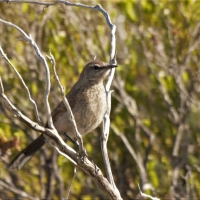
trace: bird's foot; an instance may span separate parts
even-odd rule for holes
[[[85,148],[84,148],[80,150],[79,151],[79,155],[82,162],[84,162],[86,157],[88,156],[88,155]]]
[[[94,162],[92,159],[92,162],[95,168],[95,173],[97,174],[99,172],[99,168],[98,167]]]

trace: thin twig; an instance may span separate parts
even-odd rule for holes
[[[65,196],[64,200],[68,200],[69,198],[69,196],[72,184],[75,178],[77,173],[76,168],[75,166],[74,171],[74,175],[70,184],[67,191],[66,198]]]
[[[159,198],[155,197],[153,197],[142,192],[140,188],[139,183],[138,186],[141,196],[152,199],[153,200],[161,200]]]
[[[124,134],[119,132],[119,131],[116,127],[111,125],[111,127],[115,134],[121,138],[124,144],[135,161],[138,166],[140,174],[141,179],[143,184],[147,183],[148,179],[147,181],[147,175],[145,167],[144,168],[143,162],[141,158],[141,156],[138,156],[134,149],[132,147],[128,140]]]
[[[0,180],[0,185],[3,189],[4,187],[4,190],[8,190],[14,193],[15,194],[20,195],[21,197],[30,199],[34,200],[38,200],[38,198],[34,197],[27,193],[22,190],[15,188],[13,185],[9,184],[2,180]]]
[[[0,45],[0,52],[2,56],[9,64],[13,69],[19,78],[22,83],[22,84],[26,90],[28,95],[28,97],[30,101],[34,106],[35,113],[38,123],[42,122],[41,121],[39,117],[38,109],[36,104],[34,100],[32,98],[29,90],[27,86],[22,77],[15,67],[10,61],[7,56],[4,52],[2,48],[1,47]]]
[[[10,22],[0,19],[0,22],[12,27],[18,30],[24,37],[24,39],[30,43],[34,49],[38,57],[42,62],[45,68],[45,84],[46,86],[44,94],[44,103],[47,116],[48,122],[48,124],[49,128],[53,128],[53,124],[51,115],[51,111],[50,106],[48,100],[49,93],[50,89],[50,75],[49,68],[47,62],[45,58],[40,51],[39,47],[37,45],[31,36],[31,35],[29,36],[19,27],[17,25],[13,24]]]
[[[82,137],[78,130],[75,119],[70,106],[68,101],[66,97],[65,96],[64,92],[64,88],[61,84],[59,80],[59,78],[56,72],[55,64],[55,60],[52,54],[50,52],[50,56],[47,56],[50,60],[52,64],[54,76],[57,83],[59,87],[63,100],[64,103],[67,110],[68,116],[68,117],[70,120],[73,126],[74,132],[79,144],[79,151],[81,154],[86,151],[84,147]]]

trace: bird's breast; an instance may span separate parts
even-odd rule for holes
[[[90,87],[85,87],[81,93],[80,92],[80,97],[76,103],[77,107],[73,109],[73,111],[78,128],[79,132],[83,135],[90,132],[96,128],[98,126],[99,126],[102,121],[104,115],[106,111],[106,98],[105,89],[102,83],[99,85],[94,85]],[[78,108],[82,107],[81,108],[81,109]]]

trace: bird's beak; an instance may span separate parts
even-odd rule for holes
[[[113,68],[116,68],[118,66],[115,64],[109,64],[102,67],[105,68],[111,68],[109,69]]]

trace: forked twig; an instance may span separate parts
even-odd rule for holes
[[[64,92],[64,88],[61,84],[58,76],[56,72],[55,64],[55,60],[52,54],[50,52],[50,56],[47,56],[50,60],[52,64],[54,76],[57,83],[59,87],[62,97],[64,103],[67,110],[68,116],[68,117],[73,125],[74,133],[75,134],[77,139],[79,143],[79,150],[80,154],[84,153],[85,155],[85,151],[86,151],[83,145],[83,142],[82,137],[78,130],[75,119],[70,106],[68,101],[66,97],[65,96]]]

